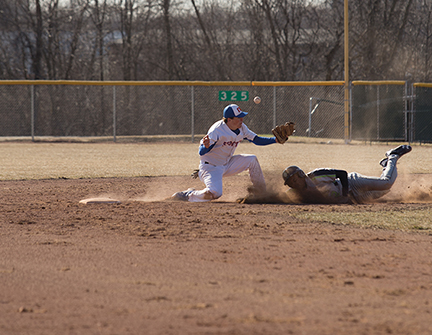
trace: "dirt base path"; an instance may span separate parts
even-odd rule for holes
[[[237,204],[231,199],[243,194],[235,185],[246,184],[244,176],[237,176],[225,189],[232,196],[210,204],[195,204],[160,200],[171,191],[191,183],[189,178],[178,177],[0,182],[0,278],[1,284],[0,307],[0,334],[318,334],[432,334],[432,236],[427,232],[408,232],[368,229],[300,219],[296,214],[318,208],[322,211],[370,211],[389,208],[402,210],[425,204],[388,202],[371,205],[325,206],[257,204]],[[79,200],[92,196],[111,196],[123,199],[121,204],[80,205]]]

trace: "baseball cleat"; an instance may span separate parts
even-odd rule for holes
[[[388,158],[386,158],[388,157],[384,158],[378,163],[384,168],[386,167],[388,162]]]
[[[388,157],[391,155],[396,155],[401,156],[405,154],[410,152],[412,149],[413,148],[409,145],[401,145],[391,150],[386,152],[386,157]]]
[[[409,153],[412,149],[412,147],[408,145],[401,145],[399,146],[386,152],[386,158],[383,158],[379,163],[382,167],[386,167],[387,166],[388,158],[391,155],[396,155],[400,157],[407,153]]]
[[[171,198],[174,200],[183,201],[187,201],[189,200],[189,196],[192,191],[194,191],[195,190],[191,188],[185,191],[182,191],[174,193]]]

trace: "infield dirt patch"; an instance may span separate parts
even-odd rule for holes
[[[185,187],[199,187],[201,183],[184,176],[158,177],[1,181],[0,204],[0,279],[2,284],[0,300],[0,334],[306,334],[432,334],[432,237],[429,222],[425,222],[424,229],[415,231],[369,228],[305,219],[304,213],[369,213],[422,211],[431,214],[430,199],[414,196],[408,201],[399,197],[412,192],[409,185],[422,185],[425,195],[430,189],[430,176],[401,176],[388,198],[377,204],[359,205],[321,205],[237,204],[235,199],[244,195],[249,182],[246,175],[227,178],[225,185],[226,195],[219,201],[203,204],[163,201],[165,197]],[[122,204],[79,204],[83,198],[109,196],[121,198]]]

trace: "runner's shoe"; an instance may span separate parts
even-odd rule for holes
[[[184,191],[177,192],[174,194],[173,194],[171,198],[174,200],[183,201],[187,201],[189,200],[189,196],[191,192],[195,190],[196,189],[189,188],[188,190]]]
[[[412,149],[413,148],[409,145],[401,145],[399,146],[386,152],[386,157],[388,157],[391,155],[397,155],[400,157],[407,153],[409,153]]]
[[[386,167],[388,162],[388,158],[386,158],[388,157],[384,158],[378,163],[384,168]]]
[[[386,158],[383,158],[379,163],[382,167],[386,167],[387,166],[388,158],[391,155],[396,155],[400,157],[407,153],[409,153],[412,149],[413,148],[409,145],[401,145],[399,146],[386,152]]]

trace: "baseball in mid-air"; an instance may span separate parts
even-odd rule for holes
[[[259,104],[261,102],[261,98],[258,96],[257,96],[252,100],[257,104]]]

